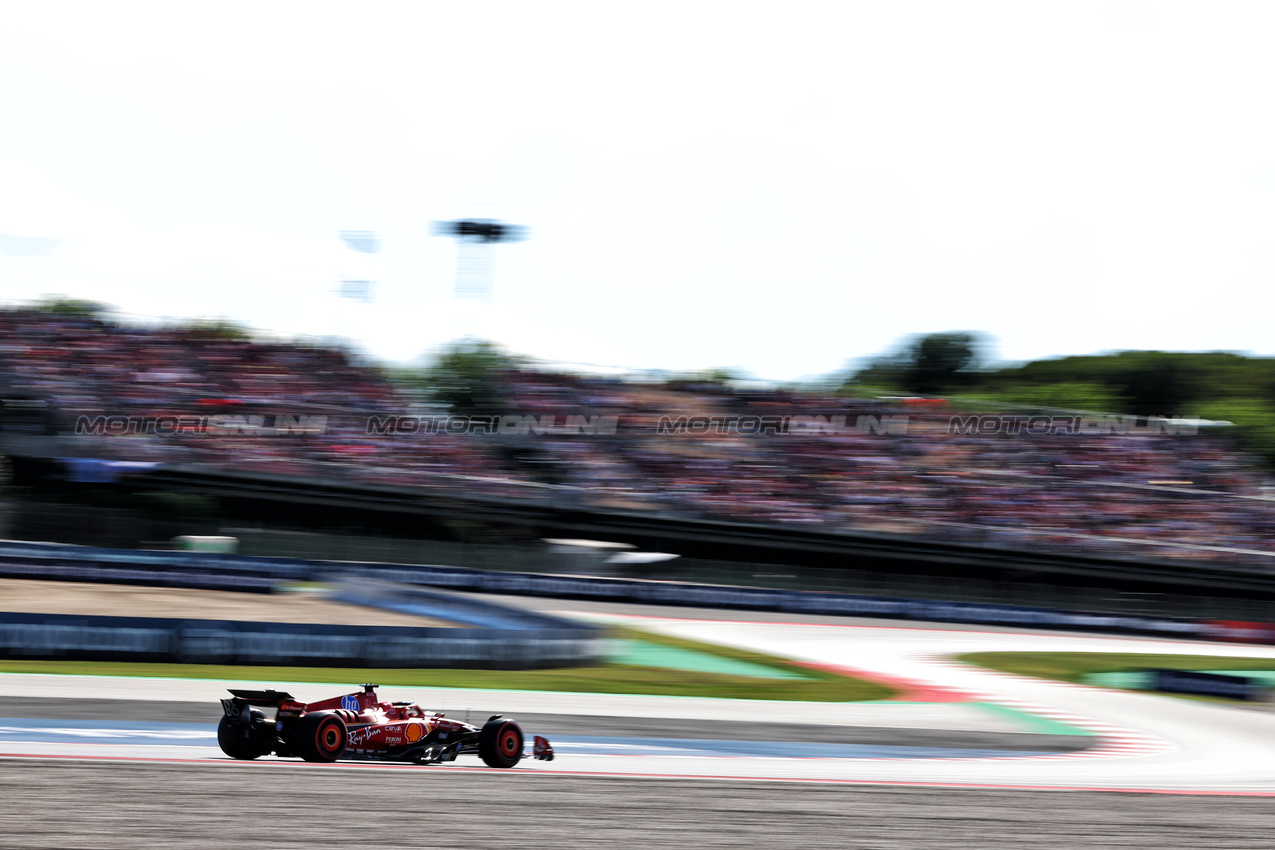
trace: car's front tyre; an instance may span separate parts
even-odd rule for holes
[[[524,736],[518,724],[513,719],[495,718],[487,722],[480,731],[478,741],[480,758],[489,766],[495,768],[513,768],[521,759],[523,754]]]

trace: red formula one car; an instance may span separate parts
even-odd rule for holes
[[[230,689],[231,698],[221,700],[224,712],[218,728],[218,742],[223,752],[235,759],[251,759],[270,754],[316,762],[332,762],[340,759],[402,761],[424,764],[454,761],[459,754],[477,754],[489,767],[512,768],[524,757],[524,734],[515,721],[496,714],[480,728],[422,708],[413,702],[379,702],[373,684],[365,684],[362,691],[312,703],[301,703],[287,693],[265,690]],[[545,738],[534,735],[533,758],[551,761],[555,753]],[[261,708],[277,708],[275,719],[270,719]]]

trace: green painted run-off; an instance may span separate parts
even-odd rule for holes
[[[736,676],[773,679],[798,680],[808,678],[797,673],[770,666],[732,659],[707,653],[634,640],[620,639],[613,642],[613,648],[608,660],[613,663],[637,666],[653,667]]]

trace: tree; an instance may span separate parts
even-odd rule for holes
[[[966,332],[947,332],[914,337],[891,352],[874,358],[845,382],[844,389],[854,385],[921,395],[939,394],[956,387],[968,386],[978,377],[977,370],[982,361],[983,340],[980,335]]]
[[[877,391],[885,391],[890,393],[903,392],[903,377],[906,365],[899,353],[878,356],[870,360],[862,367],[849,376],[843,383],[841,388],[843,392],[853,392],[855,387]]]
[[[108,306],[99,302],[85,299],[75,299],[62,296],[47,296],[35,305],[35,309],[39,312],[65,316],[70,316],[101,321],[103,315],[111,310]]]
[[[1131,414],[1149,416],[1170,416],[1183,413],[1186,406],[1195,402],[1199,395],[1197,371],[1187,357],[1159,352],[1145,352],[1116,375],[1115,386]]]
[[[914,393],[925,395],[941,393],[953,386],[968,384],[974,367],[979,363],[979,342],[973,334],[961,332],[927,334],[912,345],[908,362],[903,376],[905,386]]]
[[[203,318],[190,323],[185,329],[188,333],[201,337],[240,342],[247,342],[252,340],[251,332],[245,327],[224,318],[213,319]]]
[[[460,413],[500,407],[503,403],[504,393],[501,383],[501,373],[518,367],[517,360],[492,343],[478,340],[466,340],[453,344],[445,349],[421,375],[422,386],[430,397]]]

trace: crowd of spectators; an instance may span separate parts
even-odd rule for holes
[[[500,406],[471,413],[562,423],[571,415],[617,423],[584,433],[553,427],[496,433],[431,430],[379,434],[367,427],[369,416],[455,415],[337,348],[247,340],[196,328],[146,328],[31,310],[2,310],[0,314],[0,385],[7,395],[42,398],[64,434],[82,417],[204,415],[323,416],[323,427],[311,433],[277,435],[199,431],[68,436],[80,456],[202,465],[248,472],[358,481],[724,520],[862,532],[915,534],[984,544],[1275,565],[1275,501],[1269,500],[1264,467],[1233,448],[1225,434],[1204,430],[1191,435],[1070,431],[980,433],[951,426],[960,411],[907,399],[851,399],[828,395],[733,390],[720,384],[641,382],[517,369],[499,374]],[[810,417],[822,427],[733,427],[731,416],[754,418]],[[681,416],[709,424],[699,428],[670,428]]]

